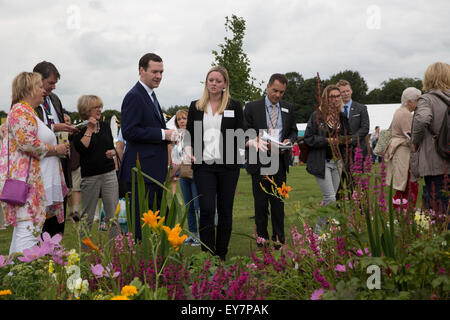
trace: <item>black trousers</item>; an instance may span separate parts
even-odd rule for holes
[[[224,260],[227,253],[232,229],[232,219],[233,205],[236,187],[240,172],[240,168],[232,169],[228,168],[223,165],[215,165],[217,164],[208,165],[204,164],[198,167],[194,167],[194,178],[199,196],[200,211],[199,230],[200,239],[202,243],[201,247],[202,251],[210,251]],[[218,223],[216,228],[214,222],[217,207]]]
[[[260,183],[263,185],[267,192],[271,192],[272,188],[272,184],[267,180],[265,176],[254,174],[252,176],[252,186],[254,199],[255,217],[256,229],[258,237],[268,240],[269,239],[268,228],[268,216],[271,215],[272,231],[272,240],[282,242],[280,243],[285,243],[284,223],[284,202],[272,195],[265,193],[261,187]],[[278,187],[282,186],[283,182],[286,182],[286,170],[283,158],[280,157],[280,166],[278,172],[274,175],[268,177],[273,178]],[[270,205],[270,214],[269,211],[269,203]]]
[[[161,187],[153,183],[145,183],[145,194],[149,193],[148,194],[148,208],[153,211],[153,207],[155,196],[156,198],[157,210],[160,210],[163,191]],[[135,228],[134,232],[135,240],[138,241],[142,240],[142,229],[141,227],[142,221],[141,219],[143,214],[139,208],[139,198],[137,190],[137,184],[136,186],[135,212]],[[130,193],[129,198],[131,202],[131,183],[127,183],[127,187]]]
[[[42,230],[42,234],[46,232],[48,232],[52,237],[57,234],[59,233],[63,234],[64,233],[65,221],[66,217],[67,197],[65,197],[64,200],[64,220],[61,224],[57,222],[57,218],[58,217],[54,216],[45,220]]]

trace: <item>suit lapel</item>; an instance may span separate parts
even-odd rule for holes
[[[155,105],[146,90],[138,80],[136,86],[138,90],[144,98],[144,99],[147,103],[149,106],[149,107],[155,115],[157,119],[161,124],[164,129],[165,127],[165,121],[164,123],[163,118],[164,117],[162,114]],[[157,115],[160,114],[161,116]]]
[[[258,128],[263,129],[267,130],[268,126],[267,124],[266,111],[265,100],[264,98],[260,101],[256,115],[257,119],[255,119],[255,123],[257,123],[259,124]]]
[[[61,104],[59,100],[55,95],[56,94],[51,93],[50,95],[50,99],[57,114],[59,122],[62,123],[64,122],[64,117],[62,112],[62,108]]]
[[[288,112],[283,112],[283,108],[288,110],[289,112],[289,108],[283,104],[281,100],[280,102],[280,110],[282,117],[282,136],[283,138],[287,136],[287,131],[288,127],[289,117],[290,116]]]

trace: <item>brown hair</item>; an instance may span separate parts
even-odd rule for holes
[[[33,95],[36,85],[42,80],[42,76],[38,73],[34,72],[22,72],[16,76],[13,80],[12,85],[12,103],[13,105],[17,103],[21,100],[30,95]]]
[[[162,62],[162,58],[156,54],[152,53],[148,53],[146,54],[140,58],[139,63],[138,69],[140,70],[141,67],[146,71],[149,65],[149,62],[152,61],[158,62]]]
[[[60,74],[54,64],[50,62],[44,61],[43,61],[39,63],[33,68],[33,72],[36,72],[41,74],[43,79],[45,79],[49,77],[49,76],[53,74],[59,81],[60,77]]]
[[[329,104],[329,98],[331,91],[336,90],[340,93],[339,88],[337,85],[328,85],[323,91],[321,99],[321,105],[319,106],[320,110],[324,111],[322,108],[322,106],[328,106]],[[341,102],[339,112],[341,112],[342,111],[343,103],[341,98]]]
[[[428,67],[425,73],[423,83],[423,91],[427,92],[434,89],[449,90],[450,88],[450,65],[446,63],[439,62],[435,62]]]
[[[98,96],[94,95],[83,95],[78,99],[77,106],[78,111],[81,119],[85,120],[89,119],[91,110],[96,107],[99,106],[103,106],[103,102],[102,101]]]
[[[286,76],[284,74],[276,73],[270,77],[268,84],[270,86],[274,84],[275,80],[277,80],[282,84],[283,84],[287,85],[288,81]]]

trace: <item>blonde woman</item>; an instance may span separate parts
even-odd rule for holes
[[[63,199],[67,191],[58,156],[68,155],[69,150],[65,144],[56,144],[56,138],[54,134],[37,116],[34,109],[43,102],[44,92],[41,75],[37,73],[23,72],[15,77],[12,84],[12,106],[8,114],[6,122],[2,127],[2,145],[0,157],[0,190],[4,189],[5,179],[10,178],[28,182],[29,188],[25,204],[21,206],[2,202],[7,225],[13,225],[14,229],[9,253],[21,252],[34,246],[38,241],[35,234],[40,232],[47,216],[57,216],[60,222],[64,221]]]
[[[105,222],[107,226],[113,217],[119,198],[119,190],[115,167],[114,157],[115,153],[113,139],[110,126],[104,122],[100,121],[103,104],[101,99],[94,95],[84,95],[79,98],[77,105],[78,111],[82,120],[88,120],[88,124],[85,128],[81,129],[80,133],[73,138],[74,145],[80,156],[82,212],[81,217],[87,216],[87,225],[89,231],[92,225],[99,197],[101,196],[105,212]],[[119,230],[116,223],[110,226],[109,238],[111,239],[118,235]],[[84,234],[82,231],[81,235],[83,238]]]
[[[227,70],[220,66],[215,66],[209,70],[206,77],[203,95],[199,100],[192,101],[189,108],[187,127],[190,136],[185,138],[185,142],[192,148],[195,161],[193,165],[194,179],[199,194],[200,210],[199,232],[203,251],[210,251],[222,260],[226,257],[232,229],[232,216],[234,197],[239,176],[241,159],[235,137],[227,137],[226,131],[231,132],[243,128],[243,113],[241,105],[238,101],[231,99],[229,89],[229,79]],[[217,206],[218,222],[216,229],[214,221]],[[227,153],[233,153],[233,157],[227,160]]]
[[[425,93],[419,98],[417,107],[414,114],[412,128],[412,135],[411,140],[413,152],[418,152],[418,173],[420,177],[424,177],[425,183],[423,189],[422,200],[424,207],[433,209],[439,213],[448,213],[448,186],[450,167],[450,162],[449,158],[443,158],[437,151],[434,136],[438,134],[440,129],[446,112],[448,113],[450,102],[450,65],[446,63],[437,62],[430,65],[425,72],[423,83],[423,90]],[[446,119],[450,122],[450,116]],[[440,191],[442,190],[447,191],[447,193]]]

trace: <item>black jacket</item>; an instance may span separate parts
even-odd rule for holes
[[[323,179],[325,177],[325,173],[326,151],[329,145],[326,141],[327,133],[326,124],[321,121],[317,121],[317,111],[314,111],[308,121],[304,136],[304,140],[309,148],[307,163],[307,171],[313,175]],[[347,118],[343,112],[340,112],[340,120],[341,126],[338,135],[341,136],[347,136],[350,132],[350,127]],[[345,162],[345,157],[351,156],[351,149],[344,144],[340,144],[339,148]]]
[[[222,114],[221,128],[220,129],[222,137],[220,144],[221,159],[223,164],[228,168],[239,168],[243,162],[239,152],[239,148],[244,148],[244,143],[242,140],[240,145],[238,145],[238,140],[233,134],[233,141],[228,141],[231,136],[228,135],[239,129],[243,130],[243,112],[241,104],[231,98],[225,110],[233,111]],[[193,168],[205,163],[202,159],[204,146],[203,133],[203,120],[204,112],[196,109],[197,100],[191,102],[188,113],[187,126],[186,128],[189,133],[189,137],[185,137],[185,144],[192,146],[194,154],[196,158]],[[193,129],[196,121],[201,129],[201,131]],[[199,148],[199,144],[195,144],[195,140],[202,141],[200,150]],[[232,149],[233,155],[227,155],[227,150],[229,153]],[[232,146],[227,149],[226,145]],[[227,136],[227,129],[229,131]]]
[[[263,130],[267,130],[268,126],[267,125],[266,113],[265,98],[259,100],[247,103],[244,110],[244,121],[245,129],[255,129],[257,135]],[[295,120],[293,106],[285,101],[281,100],[280,103],[282,119],[282,140],[289,139],[293,143],[297,140],[298,132]],[[247,163],[246,170],[251,174],[260,174],[262,165],[260,161],[259,153],[258,151],[257,163],[253,164]],[[283,156],[284,166],[288,172],[289,170],[289,164],[290,152],[284,152]],[[249,162],[248,147],[246,150],[246,157]]]

